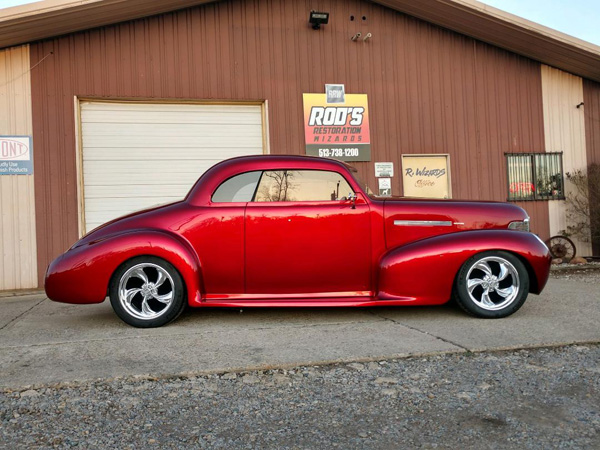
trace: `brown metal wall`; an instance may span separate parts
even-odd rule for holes
[[[345,83],[347,93],[368,93],[374,161],[393,161],[399,173],[401,153],[451,153],[453,198],[506,200],[505,152],[544,151],[540,64],[365,1],[253,1],[230,0],[79,33],[31,45],[32,65],[54,52],[32,71],[33,119],[35,145],[37,225],[40,275],[49,261],[78,238],[74,97],[268,100],[271,153],[304,153],[302,92],[323,92],[325,83]],[[544,238],[548,236],[548,208],[545,202],[523,203],[532,217],[535,230]],[[330,24],[315,32],[306,22],[311,8],[331,12]],[[363,176],[375,185],[372,163],[357,163]],[[374,34],[369,43],[351,42],[349,37],[357,32]],[[394,194],[401,193],[401,176],[394,177]]]
[[[583,81],[584,99],[584,112],[585,120],[586,142],[587,160],[588,164],[595,163],[600,164],[600,83],[584,79]]]
[[[595,163],[600,165],[600,83],[584,79],[583,81],[584,101],[584,114],[586,141],[587,163],[590,164]],[[596,239],[592,244],[593,255],[600,255],[600,242]],[[600,208],[599,204],[591,204],[589,208]]]

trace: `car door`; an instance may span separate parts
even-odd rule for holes
[[[263,172],[253,200],[246,206],[245,225],[245,282],[247,294],[254,294],[257,298],[277,296],[286,297],[296,293],[308,297],[362,296],[370,295],[371,283],[370,269],[371,265],[369,205],[360,194],[355,203],[347,198],[354,191],[341,173],[318,170],[275,170]]]

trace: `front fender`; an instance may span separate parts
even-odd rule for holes
[[[547,247],[537,236],[531,233],[508,230],[475,230],[435,236],[393,249],[383,256],[380,262],[378,290],[378,299],[404,299],[413,304],[442,304],[450,299],[455,278],[462,265],[472,256],[483,251],[501,250],[517,254],[527,267],[531,280],[531,291],[537,294],[541,292],[548,280],[551,258]]]
[[[106,297],[110,279],[115,270],[124,262],[133,257],[145,255],[155,256],[167,260],[179,271],[186,285],[189,305],[201,303],[201,268],[197,256],[189,243],[177,236],[167,232],[156,230],[137,230],[111,236],[103,240],[72,248],[52,262],[47,269],[45,281],[45,292],[51,300],[68,303],[101,303]]]

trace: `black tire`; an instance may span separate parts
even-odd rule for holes
[[[502,251],[487,251],[475,255],[465,262],[458,273],[454,289],[454,298],[457,304],[466,312],[476,317],[493,319],[506,317],[514,313],[524,304],[529,292],[529,275],[523,263],[513,254]],[[469,280],[471,281],[472,290],[469,294]],[[492,272],[487,274],[488,269]]]
[[[152,256],[140,256],[129,260],[122,264],[113,274],[109,287],[109,295],[112,307],[119,318],[126,323],[135,327],[144,328],[160,327],[176,319],[184,310],[186,303],[185,286],[180,274],[168,261]],[[123,295],[127,292],[131,295]]]

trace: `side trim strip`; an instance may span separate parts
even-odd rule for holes
[[[393,225],[400,226],[452,226],[452,221],[436,221],[414,220],[395,220]]]

